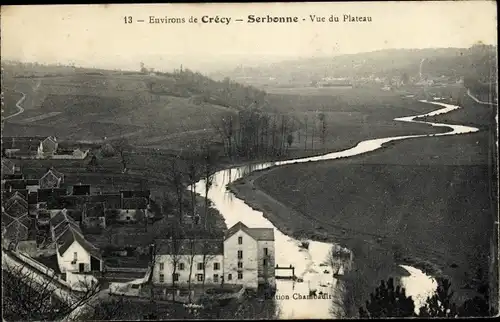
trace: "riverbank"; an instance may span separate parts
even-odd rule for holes
[[[469,297],[475,283],[484,279],[487,242],[491,217],[487,189],[484,185],[488,182],[488,152],[487,133],[481,132],[467,135],[438,138],[419,138],[391,144],[378,151],[342,160],[314,162],[279,167],[253,173],[233,183],[229,188],[250,206],[263,212],[265,217],[286,234],[299,238],[341,243],[355,253],[355,268],[346,279],[356,281],[351,288],[352,296],[358,302],[352,305],[355,309],[370,295],[380,279],[401,276],[396,264],[409,264],[437,277],[441,276],[450,278],[456,292],[458,302]]]

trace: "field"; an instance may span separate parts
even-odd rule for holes
[[[399,273],[393,263],[410,263],[436,275],[450,277],[459,302],[470,295],[476,282],[485,281],[488,269],[489,242],[492,231],[494,204],[491,199],[490,185],[492,181],[489,151],[490,133],[483,131],[478,133],[460,136],[418,139],[397,142],[381,150],[349,159],[292,165],[256,173],[234,184],[232,189],[253,206],[263,210],[271,221],[291,235],[339,242],[354,250],[357,270],[353,273],[357,290],[356,305],[361,305],[380,280]],[[466,109],[437,117],[437,121],[454,120],[456,124],[466,123],[480,125],[484,130],[492,118],[482,115],[489,110],[482,108],[483,113],[478,113],[477,106],[466,105]]]
[[[11,89],[5,88],[4,90],[3,88],[2,113],[2,117],[6,117],[15,113],[18,112],[18,108],[16,107],[16,103],[22,98],[22,94],[19,93]]]
[[[137,146],[161,145],[168,148],[171,135],[182,136],[185,131],[188,138],[198,131],[211,130],[212,121],[235,111],[228,108],[211,104],[197,103],[188,98],[151,94],[146,86],[150,76],[142,75],[125,75],[110,72],[99,75],[84,73],[67,73],[61,76],[20,79],[8,79],[7,83],[26,93],[30,99],[24,104],[25,112],[9,120],[4,126],[4,136],[54,135],[63,140],[93,141],[99,142],[125,136]],[[13,101],[18,94],[6,92],[6,101]]]

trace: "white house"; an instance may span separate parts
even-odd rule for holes
[[[52,237],[56,245],[57,252],[57,259],[60,271],[63,273],[68,272],[78,272],[103,271],[103,260],[98,248],[97,248],[85,239],[78,225],[67,213],[64,209],[50,219],[50,226]]]
[[[232,284],[242,284],[249,288],[256,288],[262,284],[275,285],[275,275],[274,271],[275,265],[274,228],[250,228],[239,222],[226,231],[224,245],[224,264],[225,282]]]
[[[37,150],[37,157],[40,158],[45,158],[45,157],[54,155],[57,150],[58,146],[58,143],[56,137],[49,136],[40,142],[40,144]]]
[[[159,242],[155,253],[155,263],[152,280],[154,284],[171,286],[174,278],[177,286],[184,286],[188,284],[191,270],[191,284],[202,284],[205,279],[205,285],[218,285],[222,284],[224,255],[223,254],[223,239],[180,239],[178,240],[163,240]]]
[[[172,285],[173,278],[181,286],[188,283],[191,259],[193,264],[191,282],[196,284],[202,283],[205,278],[205,284],[239,284],[251,289],[257,289],[259,285],[267,284],[273,286],[275,285],[275,262],[274,233],[273,228],[250,228],[239,221],[226,232],[224,240],[212,239],[193,240],[183,239],[177,241],[169,240],[160,241],[155,256],[155,265],[153,271],[153,283],[158,284]]]

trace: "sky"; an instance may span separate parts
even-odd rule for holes
[[[77,65],[107,68],[138,69],[141,60],[149,67],[164,70],[178,68],[181,64],[189,68],[204,71],[211,71],[222,68],[234,67],[239,64],[255,64],[309,57],[329,56],[391,48],[467,47],[479,41],[497,45],[496,1],[471,1],[316,3],[162,4],[60,5],[2,6],[1,18],[1,54],[3,58],[46,63],[73,63]],[[300,22],[293,24],[263,23],[247,23],[248,15],[263,16],[297,16]],[[187,19],[185,24],[149,24],[149,16]],[[200,23],[202,16],[231,18],[230,24]],[[372,22],[343,22],[344,15],[371,17]],[[326,17],[326,22],[310,22],[310,15]],[[339,17],[341,22],[327,22],[331,15]],[[125,16],[132,16],[133,23],[125,24]],[[191,16],[198,18],[198,23],[187,23]]]

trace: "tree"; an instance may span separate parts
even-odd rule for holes
[[[188,285],[189,299],[189,303],[193,302],[192,301],[191,290],[192,274],[193,270],[194,260],[196,253],[196,241],[194,235],[191,235],[188,240],[190,254],[189,257],[189,270]]]
[[[122,168],[123,172],[125,172],[127,168],[128,161],[127,154],[130,148],[130,146],[127,139],[123,137],[114,142],[114,147],[115,149],[118,153],[120,157],[120,161],[122,164]]]
[[[307,148],[307,140],[308,132],[307,134],[308,128],[307,130],[308,126],[308,117],[307,113],[304,117],[305,130],[304,135],[305,133],[304,144],[304,149],[306,152]]]
[[[289,150],[293,142],[293,136],[290,132],[290,134],[288,134],[287,139],[288,148]]]
[[[214,176],[213,172],[214,170],[214,159],[211,155],[207,144],[204,157],[203,180],[205,181],[204,212],[204,216],[203,220],[205,229],[208,229],[209,203],[208,193],[213,184]]]
[[[321,130],[320,137],[323,148],[324,148],[325,143],[326,139],[326,116],[324,113],[320,113],[318,116],[319,121],[320,119],[321,125]]]
[[[183,198],[184,192],[183,176],[179,164],[178,157],[176,157],[171,160],[170,171],[171,183],[175,192],[177,201],[177,205],[178,221],[179,225],[182,225],[183,217],[183,212],[184,202]]]
[[[56,274],[44,274],[36,272],[31,269],[25,264],[20,265],[8,264],[2,264],[3,277],[2,279],[3,299],[2,308],[3,312],[3,316],[6,320],[17,321],[21,320],[25,321],[40,320],[58,320],[67,316],[82,306],[86,306],[99,291],[100,287],[98,283],[90,283],[82,282],[79,286],[81,291],[77,292],[61,287]]]
[[[401,288],[399,285],[395,287],[393,278],[389,278],[386,284],[384,280],[381,281],[380,286],[376,288],[375,294],[373,293],[370,294],[370,300],[366,302],[365,308],[361,307],[359,310],[360,317],[365,318],[399,317],[414,317],[415,315],[414,311],[415,307],[411,296],[406,296],[405,292],[405,288]]]
[[[432,296],[427,298],[426,303],[420,310],[419,316],[424,317],[457,317],[457,309],[455,304],[451,302],[452,297],[454,292],[451,291],[451,284],[448,280],[444,279],[438,279],[438,284],[436,292]]]

